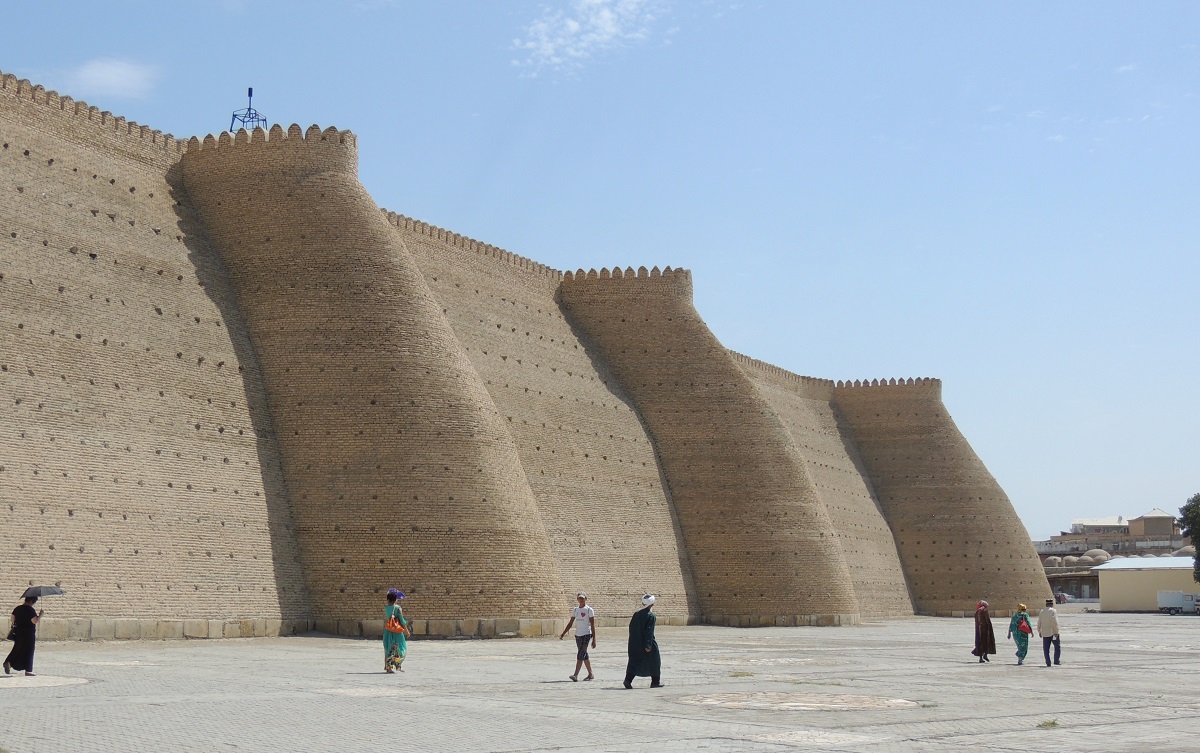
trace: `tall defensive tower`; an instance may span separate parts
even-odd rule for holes
[[[537,507],[511,438],[487,392],[413,262],[357,178],[356,139],[350,132],[293,126],[192,141],[182,161],[184,183],[227,266],[264,372],[300,545],[318,620],[375,618],[388,585],[404,585],[414,611],[426,618],[547,618],[560,612],[563,591]]]

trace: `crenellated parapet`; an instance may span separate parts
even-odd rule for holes
[[[277,123],[268,130],[257,128],[250,132],[240,128],[234,135],[227,132],[188,139],[183,159],[192,175],[205,171],[219,171],[232,177],[269,172],[291,171],[302,165],[305,170],[340,170],[356,176],[358,160],[356,136],[352,132],[331,127],[323,129],[314,124],[305,129],[294,123],[285,130]]]
[[[176,161],[185,150],[185,144],[170,134],[135,122],[57,92],[7,73],[0,72],[0,96],[8,96],[42,111],[45,116],[64,118],[71,127],[96,136],[108,136],[122,139],[126,148],[136,150],[156,160]]]
[[[509,264],[553,281],[561,280],[564,274],[558,270],[506,250],[404,215],[382,209],[383,214],[389,224],[399,229],[410,231],[458,248]]]
[[[739,366],[755,371],[775,380],[794,386],[807,397],[829,400],[835,383],[831,380],[801,375],[757,359],[745,355],[729,349],[728,354]]]
[[[838,380],[834,386],[839,390],[844,390],[866,388],[893,387],[913,387],[936,392],[940,397],[941,387],[941,379],[921,377],[919,378],[896,378],[844,381]]]
[[[584,270],[579,268],[576,272],[566,271],[563,275],[563,285],[591,285],[636,284],[642,292],[653,289],[668,290],[677,293],[684,293],[689,300],[692,294],[692,278],[689,270],[667,267],[661,270],[656,266],[650,269],[642,266],[635,271],[632,267],[618,267]]]

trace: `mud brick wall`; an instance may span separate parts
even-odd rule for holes
[[[670,489],[692,565],[704,621],[731,624],[810,622],[840,623],[857,621],[859,609],[848,570],[826,511],[782,423],[730,355],[713,336],[692,305],[690,273],[640,269],[566,274],[559,294],[571,320],[594,343],[627,394],[633,399],[655,442]]]
[[[784,424],[826,510],[845,559],[864,618],[914,614],[914,609],[892,532],[882,513],[874,492],[867,481],[855,445],[839,423],[831,402],[834,386],[832,381],[800,376],[758,360],[732,352],[733,357]]]
[[[394,584],[409,593],[408,610],[422,618],[551,618],[562,612],[563,589],[537,506],[509,430],[412,259],[357,178],[357,153],[354,135],[332,129],[275,128],[193,141],[182,161],[184,183],[227,266],[263,370],[317,619],[377,617],[384,607],[383,592]]]
[[[418,633],[429,635],[535,635],[558,631],[576,590],[588,590],[603,622],[624,620],[645,590],[655,592],[666,623],[850,624],[864,615],[969,614],[976,600],[1036,603],[1050,593],[1042,569],[1011,504],[944,411],[937,381],[842,385],[798,375],[725,350],[692,307],[689,272],[630,269],[569,274],[377,207],[358,181],[356,141],[348,131],[290,128],[182,141],[0,72],[0,592],[15,596],[30,583],[58,583],[70,596],[53,602],[42,635],[65,638],[225,637],[287,633],[312,627],[353,635],[378,635],[385,589],[403,587]]]
[[[561,273],[512,254],[399,215],[387,216],[417,263],[455,333],[508,426],[545,525],[564,586],[563,611],[573,604],[576,591],[588,591],[591,604],[603,618],[625,619],[640,606],[640,596],[648,591],[660,596],[656,611],[662,620],[676,624],[699,618],[685,552],[652,443],[631,402],[600,358],[570,326],[555,299]]]
[[[72,617],[72,636],[90,637],[92,621],[97,621],[96,637],[113,637],[112,619],[147,623],[147,637],[157,637],[159,621],[170,622],[182,636],[182,620],[246,619],[278,632],[285,620],[305,625],[310,612],[262,379],[221,261],[166,177],[181,152],[174,139],[9,76],[0,76],[0,597],[12,604],[28,584],[60,584],[69,595],[45,600],[48,634]]]
[[[1051,595],[1046,576],[1028,534],[1002,489],[965,440],[941,401],[941,382],[933,378],[901,381],[841,384],[834,389],[832,400],[859,450],[865,469],[892,530],[918,613],[938,615],[970,614],[979,598],[991,602],[994,614],[1007,614],[1017,603],[1038,604]]]

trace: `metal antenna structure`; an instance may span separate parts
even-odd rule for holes
[[[232,113],[231,124],[229,129],[232,133],[236,130],[235,126],[240,123],[240,127],[250,131],[257,127],[266,129],[268,124],[266,118],[252,106],[253,89],[251,86],[248,90],[248,106],[243,109],[237,110]]]

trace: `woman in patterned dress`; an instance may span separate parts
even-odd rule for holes
[[[1032,628],[1026,604],[1018,604],[1016,613],[1011,617],[1008,633],[1010,638],[1015,641],[1017,649],[1016,654],[1018,660],[1017,665],[1023,665],[1028,649],[1029,637],[1032,632]],[[1022,622],[1028,630],[1021,630]]]
[[[406,618],[398,601],[405,598],[403,593],[395,589],[390,589],[387,595],[387,601],[388,605],[385,610],[385,629],[383,635],[385,654],[385,673],[393,673],[397,670],[403,671],[402,664],[406,654],[406,634],[408,630]],[[386,627],[390,622],[393,626],[398,622],[401,628],[400,632],[394,632]]]

